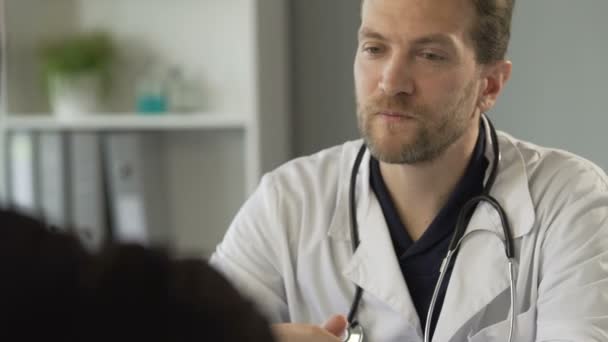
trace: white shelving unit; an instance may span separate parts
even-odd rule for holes
[[[152,132],[159,133],[162,141],[160,152],[165,157],[167,184],[166,202],[170,209],[170,227],[173,241],[178,250],[208,255],[223,235],[233,216],[256,185],[262,175],[288,159],[291,151],[288,134],[289,118],[287,0],[56,0],[50,1],[28,0],[0,0],[3,60],[0,132],[25,131],[44,131]],[[36,49],[42,41],[78,32],[85,32],[100,29],[110,33],[118,47],[119,57],[113,72],[113,83],[109,111],[73,120],[60,120],[52,116],[40,79],[40,67],[36,57]],[[152,115],[133,114],[135,81],[140,64],[150,56],[168,66],[176,65],[199,82],[204,105],[199,113]],[[5,164],[1,166],[0,180],[4,183]],[[4,193],[8,184],[1,184],[0,188]]]
[[[4,122],[4,127],[9,130],[32,130],[65,131],[90,130],[99,131],[150,130],[161,131],[184,130],[225,130],[232,129],[247,130],[249,122],[244,117],[235,115],[225,114],[197,113],[180,114],[144,115],[136,113],[123,113],[119,114],[108,113],[104,114],[96,114],[69,120],[58,119],[49,114],[21,115],[9,115]]]

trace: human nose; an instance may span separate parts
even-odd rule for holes
[[[394,96],[402,94],[412,95],[414,91],[414,84],[411,69],[406,58],[399,56],[395,56],[386,62],[384,67],[381,80],[379,86],[382,91],[388,96]]]

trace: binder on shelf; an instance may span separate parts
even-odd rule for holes
[[[40,216],[39,186],[37,174],[38,166],[37,167],[38,145],[35,133],[24,131],[7,132],[7,150],[8,172],[7,176],[8,194],[8,204],[12,206],[16,209],[30,215],[36,216]]]
[[[39,166],[40,204],[42,215],[45,220],[48,224],[60,229],[66,229],[71,225],[69,208],[70,204],[69,189],[70,183],[70,168],[68,167],[67,144],[67,139],[64,133],[58,132],[41,132],[39,136]]]
[[[166,201],[164,168],[162,142],[158,133],[129,133],[121,132],[107,134],[104,139],[104,149],[107,169],[109,197],[112,221],[113,236],[116,241],[135,243],[143,245],[151,245],[166,244],[170,242],[169,217],[168,203]]]
[[[70,188],[71,214],[72,226],[85,245],[93,251],[98,250],[110,238],[107,217],[107,207],[104,189],[104,178],[100,139],[98,135],[93,132],[74,132],[69,135],[69,161],[71,184]]]

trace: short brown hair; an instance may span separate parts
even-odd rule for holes
[[[515,0],[472,0],[477,16],[472,31],[472,39],[475,47],[477,62],[481,64],[485,64],[504,59],[508,48],[511,32],[511,22]]]
[[[488,64],[505,58],[510,39],[511,31],[511,23],[515,0],[472,0],[477,16],[471,33],[471,37],[475,46],[477,62],[481,64]],[[362,7],[365,0],[361,0]]]

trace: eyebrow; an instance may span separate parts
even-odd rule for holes
[[[444,34],[434,34],[426,36],[414,40],[413,44],[416,45],[420,45],[437,44],[449,46],[451,47],[455,47],[455,43],[454,42],[450,37]]]
[[[414,45],[419,45],[438,44],[447,46],[451,47],[455,47],[454,41],[448,36],[444,34],[437,33],[415,39],[412,43]],[[360,29],[359,34],[359,38],[365,38],[374,39],[382,41],[387,41],[388,39],[380,33],[365,27]]]
[[[385,41],[388,39],[378,32],[372,30],[364,27],[365,28],[361,28],[358,35],[360,39],[363,38],[368,38],[380,40]]]

